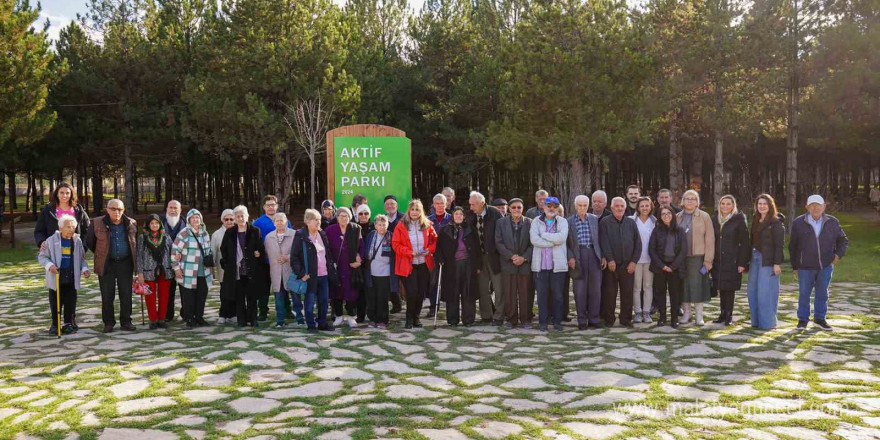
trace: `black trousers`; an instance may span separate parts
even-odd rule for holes
[[[449,299],[446,302],[446,315],[447,323],[454,326],[460,322],[467,325],[475,323],[477,305],[476,304],[478,295],[473,282],[472,273],[473,270],[469,258],[455,261],[454,265],[456,278],[455,288],[455,292],[446,292],[444,296]],[[436,301],[436,291],[431,291],[432,295]],[[450,270],[449,266],[444,270]],[[458,311],[460,306],[461,312]]]
[[[391,292],[391,276],[385,276],[381,277],[377,276],[372,276],[372,286],[365,295],[366,309],[366,314],[372,322],[388,324],[389,309],[388,305]]]
[[[60,298],[61,310],[64,324],[70,324],[75,313],[77,301],[77,292],[73,285],[60,285]],[[51,316],[51,321],[53,326],[58,325],[57,318],[58,309],[57,308],[57,295],[55,290],[49,290],[49,300]]]
[[[734,304],[735,290],[720,290],[720,300],[721,316],[729,318],[732,317],[733,309]]]
[[[120,306],[120,322],[123,324],[131,324],[133,275],[133,262],[130,257],[122,260],[112,260],[108,258],[104,266],[104,273],[99,278],[102,302],[102,320],[104,324],[116,325],[114,302],[118,291]]]
[[[171,321],[174,319],[175,311],[175,297],[177,288],[177,284],[176,280],[172,277],[170,281],[168,301],[165,316],[165,321]],[[182,318],[185,316],[184,307],[184,302],[181,295],[181,309],[180,313]]]
[[[180,287],[182,309],[181,313],[185,321],[195,320],[199,321],[204,319],[204,312],[208,291],[206,277],[198,277],[195,289]]]
[[[355,316],[357,310],[357,306],[356,302],[352,301],[346,301],[339,299],[331,299],[332,316],[337,317],[346,315],[351,316]]]
[[[681,305],[681,300],[684,283],[678,271],[670,273],[662,271],[654,273],[653,286],[655,297],[658,301],[657,305],[659,314],[659,320],[665,322],[667,319],[666,305],[667,291],[670,299],[670,314],[672,323],[678,323],[678,311]]]
[[[412,266],[412,272],[409,276],[405,278],[406,292],[406,318],[407,322],[419,323],[419,316],[423,303],[428,290],[430,281],[430,274],[426,264],[417,264]]]
[[[236,318],[236,302],[231,299],[224,299],[221,295],[220,301],[220,305],[219,314],[220,318]],[[222,281],[221,284],[221,292],[222,290]]]
[[[634,274],[628,273],[624,264],[618,264],[615,272],[608,269],[604,270],[601,304],[600,308],[601,312],[601,317],[607,326],[613,326],[615,319],[615,311],[617,300],[617,293],[620,292],[620,307],[619,320],[621,325],[626,325],[632,322],[633,314],[633,300]]]
[[[249,277],[241,277],[236,281],[235,290],[235,298],[236,314],[239,325],[254,324],[257,322],[257,303],[260,293],[253,289]]]
[[[358,299],[356,303],[356,318],[357,322],[362,322],[365,320],[367,313],[367,300],[368,288],[364,287],[360,289]],[[387,299],[386,302],[387,305]]]

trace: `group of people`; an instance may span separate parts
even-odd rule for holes
[[[340,325],[386,328],[391,314],[399,313],[406,301],[405,329],[421,327],[423,303],[429,299],[428,318],[445,302],[447,323],[453,326],[482,324],[532,329],[537,301],[537,329],[561,331],[569,316],[569,295],[574,294],[577,324],[580,330],[646,322],[675,327],[690,321],[704,325],[703,306],[714,296],[720,296],[720,313],[715,323],[731,324],[735,294],[742,288],[742,273],[749,272],[747,294],[753,328],[770,329],[776,326],[785,227],[771,195],[757,196],[750,222],[730,194],[721,197],[712,215],[700,209],[699,193],[688,189],[675,208],[670,190],[659,191],[655,202],[631,184],[624,197],[609,198],[603,190],[574,198],[574,213],[565,218],[561,201],[544,190],[535,192],[535,206],[527,210],[523,199],[494,199],[491,204],[477,191],[470,192],[467,208],[455,205],[455,192],[449,187],[433,197],[429,211],[415,198],[400,213],[395,195],[384,198],[384,213],[373,215],[364,196],[355,196],[350,209],[324,200],[320,211],[306,209],[303,228],[294,229],[273,195],[263,197],[263,215],[251,222],[245,205],[221,212],[222,227],[209,235],[200,211],[191,208],[183,218],[181,203],[168,201],[164,215],[150,215],[140,230],[135,220],[125,215],[123,201],[109,200],[106,214],[92,220],[76,202],[75,190],[62,182],[40,214],[35,230],[39,262],[45,269],[53,322],[50,332],[58,332],[58,314],[63,315],[61,334],[76,332],[76,300],[81,278],[90,276],[85,250],[92,250],[101,291],[104,332],[115,331],[114,302],[119,296],[121,330],[132,331],[132,291],[144,295],[151,329],[164,328],[175,318],[175,291],[180,287],[180,316],[188,328],[209,325],[204,315],[208,290],[215,278],[220,282],[219,324],[257,327],[268,319],[269,297],[275,297],[275,328],[283,328],[288,319],[312,332],[333,330]],[[825,213],[823,197],[814,194],[807,199],[806,213],[791,222],[790,259],[799,281],[798,328],[805,328],[810,316],[810,298],[814,296],[813,321],[825,330],[829,287],[834,265],[845,255],[848,240],[836,218]]]

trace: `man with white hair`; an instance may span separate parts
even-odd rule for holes
[[[435,231],[439,232],[441,228],[449,224],[452,220],[452,214],[446,211],[447,203],[447,199],[444,194],[440,193],[433,196],[432,203],[431,213],[428,217]],[[429,288],[429,292],[434,292],[434,294],[429,295],[430,307],[427,317],[432,318],[436,312],[437,308],[437,299],[436,295],[439,279],[439,267],[435,267],[431,272],[431,280]],[[397,294],[392,292],[392,296]]]
[[[494,323],[499,326],[504,323],[505,297],[502,286],[500,258],[496,248],[495,237],[496,222],[502,218],[501,214],[496,208],[487,205],[485,196],[476,191],[470,193],[469,202],[471,211],[468,215],[467,220],[470,225],[477,233],[478,246],[482,257],[482,267],[478,269],[478,285],[481,319],[484,324]],[[494,289],[495,296],[493,309],[492,289]]]
[[[550,195],[547,191],[543,189],[539,189],[535,194],[536,206],[528,209],[524,215],[528,218],[533,220],[544,213],[544,205],[546,198]]]
[[[182,206],[180,202],[176,200],[170,200],[166,205],[166,212],[159,217],[163,224],[166,235],[173,244],[179,232],[183,231],[186,227],[185,222],[181,222],[181,216]],[[160,316],[164,315],[165,323],[170,322],[174,319],[175,301],[177,286],[176,280],[171,276],[167,307],[165,311],[160,311]],[[182,309],[183,304],[181,299],[181,316],[185,315]]]
[[[602,190],[598,190],[592,193],[592,214],[598,218],[600,222],[606,217],[611,215],[611,211],[606,208],[608,200],[606,192]]]
[[[445,196],[446,200],[446,210],[450,215],[455,206],[454,201],[455,203],[455,191],[450,187],[444,187],[440,193]]]
[[[620,293],[620,311],[619,322],[626,327],[632,327],[634,297],[632,293],[634,285],[634,275],[637,263],[641,255],[641,241],[637,226],[633,218],[625,216],[626,202],[622,197],[616,197],[611,201],[612,215],[599,222],[599,239],[603,259],[607,264],[605,274],[603,278],[603,289],[601,303],[601,316],[607,327],[613,326],[615,319],[615,311],[618,289]]]
[[[583,195],[578,195],[574,202],[576,213],[567,219],[569,227],[568,238],[568,244],[570,255],[568,262],[571,276],[574,281],[574,292],[579,330],[584,330],[588,328],[599,328],[602,271],[605,267],[601,264],[602,256],[601,249],[598,243],[599,225],[598,217],[589,212],[591,205],[589,196]]]
[[[94,269],[99,278],[102,303],[102,318],[104,325],[104,333],[111,333],[115,326],[114,303],[118,288],[120,303],[120,320],[122,330],[129,331],[137,330],[131,321],[133,276],[136,265],[137,249],[136,239],[137,229],[136,221],[124,215],[124,203],[118,199],[111,199],[107,205],[107,214],[96,218],[89,227],[86,245],[94,254]]]

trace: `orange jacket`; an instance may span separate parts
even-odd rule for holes
[[[406,277],[410,275],[412,271],[413,255],[413,250],[407,227],[402,220],[398,223],[393,232],[392,241],[392,247],[396,255],[395,266],[395,274],[399,276]],[[428,253],[425,257],[425,260],[429,270],[434,269],[434,260],[433,255],[436,249],[437,241],[437,236],[435,230],[430,226],[422,231]]]

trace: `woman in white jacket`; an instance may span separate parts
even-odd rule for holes
[[[283,328],[288,311],[285,310],[287,294],[291,294],[292,311],[296,317],[298,326],[304,324],[302,302],[299,295],[287,292],[286,283],[291,273],[290,257],[292,244],[294,239],[295,231],[288,227],[288,219],[285,213],[277,212],[272,219],[277,230],[268,233],[264,241],[265,250],[270,264],[270,273],[271,287],[275,297],[276,315],[276,328]]]
[[[545,332],[548,328],[548,296],[552,295],[552,301],[553,307],[552,316],[555,331],[563,331],[562,321],[564,310],[564,290],[566,275],[568,271],[568,260],[567,255],[568,223],[559,213],[560,204],[557,197],[548,197],[544,203],[544,213],[531,222],[530,237],[533,248],[531,268],[534,276],[539,312],[539,329]]]
[[[237,324],[236,311],[236,304],[234,300],[234,293],[225,292],[223,284],[224,270],[220,264],[216,264],[213,268],[214,274],[214,278],[220,281],[220,304],[218,324]],[[221,215],[221,227],[216,230],[211,236],[210,242],[212,253],[215,257],[215,262],[219,262],[222,259],[221,246],[226,230],[234,226],[234,214],[232,209],[224,209]],[[228,291],[233,286],[227,286]]]
[[[49,331],[53,335],[58,333],[58,306],[57,301],[60,296],[60,304],[63,321],[62,333],[67,334],[75,333],[77,329],[74,319],[77,299],[77,290],[81,288],[81,276],[90,277],[88,266],[85,256],[85,248],[79,235],[75,233],[77,222],[73,216],[63,214],[58,220],[59,229],[41,244],[38,256],[38,263],[46,269],[45,284],[49,291],[49,299],[52,321]]]

